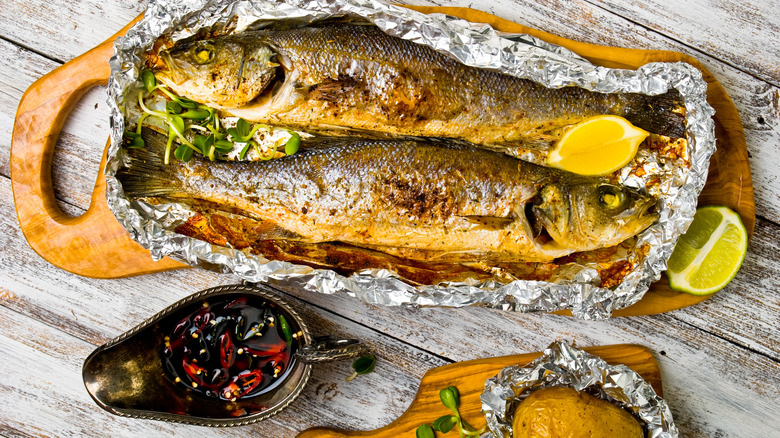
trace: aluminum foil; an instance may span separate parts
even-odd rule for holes
[[[569,387],[585,392],[616,404],[630,412],[645,425],[646,438],[674,438],[678,436],[678,432],[667,404],[640,375],[624,365],[610,365],[600,358],[573,347],[565,341],[553,342],[545,351],[543,355],[524,367],[512,366],[505,368],[496,376],[487,380],[481,398],[483,405],[482,409],[492,436],[496,438],[511,438],[513,414],[519,403],[535,390],[548,387],[561,386]]]
[[[600,68],[567,50],[526,35],[502,34],[487,26],[440,14],[427,15],[374,0],[254,0],[250,1],[152,0],[143,20],[115,43],[116,54],[110,61],[112,73],[109,84],[109,104],[112,109],[112,141],[106,166],[108,203],[114,214],[135,240],[149,249],[154,260],[168,255],[194,265],[234,274],[248,281],[284,280],[324,294],[343,291],[373,304],[458,306],[479,305],[523,312],[570,309],[577,318],[608,319],[612,311],[636,303],[660,275],[678,237],[686,230],[696,209],[696,199],[706,180],[709,158],[715,148],[713,110],[706,102],[706,85],[699,71],[685,63],[650,63],[635,71]],[[682,93],[687,111],[687,154],[685,165],[675,165],[650,154],[639,154],[634,163],[640,163],[647,173],[640,177],[625,168],[618,182],[635,188],[646,188],[659,197],[660,220],[639,235],[634,246],[645,251],[628,251],[623,257],[635,267],[618,285],[608,288],[600,287],[599,272],[590,264],[567,266],[551,282],[518,280],[505,284],[492,280],[421,286],[410,285],[385,270],[366,270],[347,277],[332,272],[284,262],[272,261],[231,248],[221,247],[171,232],[192,213],[180,204],[151,205],[127,199],[114,174],[123,164],[122,136],[126,118],[131,121],[138,113],[133,98],[140,86],[139,77],[144,52],[150,49],[155,39],[166,32],[175,39],[187,37],[202,27],[225,25],[237,32],[258,21],[280,19],[310,21],[336,15],[353,15],[370,21],[389,34],[424,44],[468,64],[538,81],[549,87],[576,86],[600,92],[635,92],[658,95],[673,87]]]

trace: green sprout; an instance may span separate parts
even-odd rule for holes
[[[353,373],[345,379],[346,381],[350,381],[357,377],[358,375],[362,375],[370,373],[374,370],[376,361],[376,357],[372,354],[369,353],[358,358],[352,363]]]
[[[244,144],[238,156],[243,161],[251,147],[260,148],[253,138],[254,134],[261,128],[271,130],[270,126],[263,124],[251,124],[243,119],[239,119],[237,126],[226,130],[220,123],[216,110],[186,98],[175,95],[163,85],[158,83],[152,70],[143,70],[140,76],[143,87],[138,96],[138,103],[143,112],[135,131],[125,131],[126,148],[144,148],[145,144],[141,134],[141,128],[144,120],[150,116],[160,117],[168,126],[168,140],[166,146],[164,162],[169,164],[171,151],[176,158],[186,162],[190,160],[196,152],[212,161],[216,161],[216,154],[226,154],[232,151],[237,145]],[[158,90],[171,99],[166,103],[165,112],[151,110],[144,104],[144,90],[148,93]],[[285,155],[291,155],[297,152],[300,142],[300,136],[292,131],[288,131],[291,136],[285,144]],[[263,155],[257,150],[263,160],[274,158],[279,145],[275,144],[270,155]],[[200,132],[190,142],[185,134],[189,130]],[[174,149],[173,144],[177,140],[180,144]]]
[[[417,428],[417,437],[421,436],[431,438],[435,438],[434,430],[443,433],[447,433],[457,426],[458,432],[460,438],[475,436],[479,436],[485,432],[486,426],[478,430],[469,424],[461,415],[459,411],[460,399],[460,395],[458,390],[455,386],[450,386],[441,390],[439,394],[442,404],[449,409],[452,413],[440,417],[433,421],[432,425],[424,424]]]

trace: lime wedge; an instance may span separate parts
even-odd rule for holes
[[[703,207],[698,209],[688,230],[678,241],[672,254],[667,263],[667,274],[672,289],[696,295],[704,295],[713,293],[725,287],[737,273],[744,259],[747,249],[748,239],[746,230],[738,214],[726,207]]]

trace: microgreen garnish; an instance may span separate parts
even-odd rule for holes
[[[156,78],[153,72],[149,70],[143,70],[141,74],[141,78],[145,89],[150,92],[156,87],[157,83]]]
[[[222,125],[215,109],[183,97],[177,96],[163,85],[157,83],[154,73],[149,70],[143,70],[140,75],[144,90],[148,93],[158,90],[171,99],[166,103],[165,112],[152,110],[144,103],[144,91],[139,91],[138,102],[143,113],[139,120],[135,131],[125,131],[125,145],[129,148],[144,148],[145,144],[140,134],[143,121],[149,116],[160,117],[168,127],[168,139],[165,152],[164,163],[169,164],[171,151],[176,158],[186,162],[190,160],[195,152],[204,155],[212,161],[216,160],[218,154],[223,155],[232,152],[237,146],[241,148],[238,159],[244,160],[253,146],[262,160],[267,160],[275,157],[280,142],[275,143],[270,154],[263,154],[253,137],[259,129],[272,130],[270,126],[263,124],[252,124],[243,119],[239,119],[236,126],[227,129]],[[285,144],[284,150],[286,155],[291,155],[297,152],[300,142],[300,136],[296,133],[288,130],[290,137]],[[186,135],[190,130],[201,133],[194,136],[191,142]],[[174,148],[174,141],[181,143]]]
[[[291,155],[295,154],[298,150],[300,145],[301,138],[296,132],[290,131],[291,136],[285,145],[285,155]]]
[[[416,431],[416,438],[433,438],[435,437],[433,429],[427,424],[422,424],[424,425],[419,426]]]
[[[367,374],[372,372],[375,368],[376,358],[374,355],[369,353],[358,358],[352,363],[353,373],[345,379],[347,381],[351,381],[359,375]]]
[[[418,427],[417,432],[417,437],[431,438],[435,438],[434,430],[443,433],[447,433],[457,426],[459,437],[464,438],[464,437],[479,436],[485,432],[486,426],[478,430],[469,424],[466,420],[462,418],[459,412],[459,407],[460,401],[458,388],[450,386],[441,390],[439,394],[442,404],[449,409],[452,413],[440,417],[433,421],[432,425],[424,424]]]

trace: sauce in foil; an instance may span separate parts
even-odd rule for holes
[[[295,353],[302,335],[292,318],[286,318],[275,304],[255,296],[240,295],[236,296],[218,297],[202,303],[198,308],[167,329],[162,355],[163,364],[168,378],[178,385],[183,385],[192,391],[209,398],[231,401],[253,397],[270,391],[283,381],[295,360]]]

